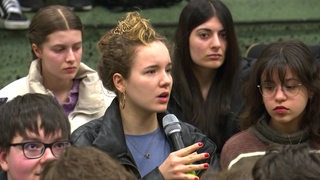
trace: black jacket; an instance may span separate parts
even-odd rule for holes
[[[239,71],[236,76],[234,82],[229,83],[233,83],[232,94],[230,105],[230,112],[227,114],[225,119],[220,120],[219,126],[213,127],[213,125],[207,128],[211,128],[213,132],[217,133],[219,136],[217,137],[212,134],[206,134],[209,138],[215,142],[217,146],[217,153],[220,153],[224,144],[229,138],[235,134],[240,131],[240,124],[239,119],[240,115],[243,110],[245,103],[241,93],[242,89],[242,85],[247,79],[251,68],[255,61],[255,59],[247,58],[241,58]],[[192,121],[192,117],[187,117],[185,112],[183,112],[181,99],[180,98],[180,92],[178,92],[173,88],[168,106],[168,111],[176,115],[180,120],[194,125],[197,127],[199,127],[197,123]],[[207,117],[209,121],[218,121],[210,116],[211,117]],[[214,98],[219,95],[218,94],[215,95],[208,98]],[[202,132],[205,132],[205,129],[201,129]]]
[[[119,160],[122,165],[128,170],[134,174],[139,180],[141,177],[132,155],[128,148],[126,144],[119,108],[119,103],[117,98],[115,98],[112,103],[106,111],[105,115],[98,119],[89,122],[83,125],[73,132],[71,136],[71,142],[76,146],[94,146],[106,152],[113,157]],[[218,165],[215,150],[216,152],[216,146],[211,140],[201,133],[198,129],[191,125],[186,123],[180,122],[182,130],[181,134],[184,142],[184,145],[187,146],[191,145],[197,142],[203,142],[204,146],[198,150],[198,154],[204,152],[210,153],[210,158],[205,161],[217,169]],[[150,179],[154,180],[163,178],[158,168],[155,169],[141,179],[144,179]],[[159,113],[158,115],[159,125],[163,132],[162,123],[162,118],[166,113]],[[203,173],[203,171],[196,173],[199,175]],[[171,143],[170,139],[167,140]]]
[[[7,180],[7,173],[6,172],[1,170],[1,167],[0,170],[0,180]]]

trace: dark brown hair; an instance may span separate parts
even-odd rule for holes
[[[268,148],[266,154],[259,159],[255,164],[252,171],[252,174],[255,180],[269,180],[273,179],[282,180],[303,180],[301,179],[315,180],[319,179],[320,175],[320,152],[315,151],[310,149],[306,144],[300,144],[298,145],[273,145]]]
[[[240,65],[240,53],[232,16],[229,10],[221,0],[191,0],[181,12],[178,25],[175,36],[173,67],[173,77],[174,81],[173,86],[173,94],[179,99],[182,109],[186,121],[190,122],[198,127],[221,148],[223,143],[226,139],[222,140],[225,129],[228,114],[231,110],[231,100],[233,93],[234,83],[237,72]],[[227,47],[225,56],[225,60],[222,66],[218,69],[209,91],[208,97],[205,103],[202,96],[200,86],[192,70],[193,65],[193,61],[191,58],[189,44],[189,37],[193,29],[209,20],[211,17],[217,17],[222,24],[226,34]]]
[[[53,135],[61,131],[61,137],[67,140],[71,139],[70,138],[70,124],[67,116],[62,108],[58,102],[54,97],[47,95],[35,93],[31,93],[21,96],[17,96],[12,100],[0,106],[0,130],[1,134],[0,139],[0,149],[8,149],[10,144],[13,139],[17,134],[27,139],[26,131],[29,131],[39,135],[39,126],[44,132],[45,136]]]
[[[246,104],[244,113],[242,115],[242,129],[246,129],[252,125],[256,124],[258,120],[265,116],[268,118],[270,117],[267,112],[263,103],[262,95],[259,92],[257,87],[260,83],[262,75],[265,74],[267,79],[268,80],[272,79],[272,75],[276,72],[282,84],[284,81],[287,69],[290,69],[294,75],[296,75],[306,89],[313,93],[308,102],[304,116],[301,118],[303,119],[302,126],[305,127],[309,127],[311,131],[311,138],[317,142],[320,142],[320,113],[319,109],[320,105],[320,72],[319,65],[307,46],[303,42],[294,40],[286,41],[271,43],[263,52],[256,62],[250,74],[249,79],[244,86],[244,95],[246,99]]]
[[[40,47],[45,42],[48,35],[57,31],[68,30],[79,30],[83,33],[83,26],[81,21],[79,17],[69,8],[65,6],[57,5],[51,5],[42,8],[36,12],[32,19],[30,24],[28,33],[27,35],[29,39],[30,44],[35,44]],[[32,50],[33,60],[37,58]]]

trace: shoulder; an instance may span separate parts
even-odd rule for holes
[[[215,153],[217,148],[216,144],[209,138],[204,134],[196,127],[188,123],[180,121],[180,122],[182,129],[182,135],[185,145],[188,146],[198,142],[202,142],[204,145],[202,149],[207,152],[213,152]]]
[[[6,86],[1,89],[0,92],[0,97],[7,98],[10,100],[19,95],[21,95],[25,94],[29,92],[28,77],[26,76],[12,82]]]
[[[217,145],[209,138],[204,134],[196,127],[192,125],[185,122],[180,122],[182,130],[182,138],[184,142],[185,146],[189,146],[195,143],[202,142],[203,144],[203,146],[196,152],[201,153],[205,152],[210,154],[210,158],[207,160],[202,161],[202,163],[206,162],[210,164],[214,169],[218,169],[218,162],[217,149]]]
[[[247,130],[245,130],[236,134],[229,139],[227,140],[222,149],[220,160],[220,164],[223,169],[227,167],[229,165],[230,161],[237,157],[239,155],[243,153],[253,152],[260,151],[264,151],[266,147],[267,146],[263,143],[254,135]]]
[[[78,146],[85,146],[92,145],[93,142],[99,133],[102,125],[102,116],[101,118],[90,121],[82,125],[74,131],[72,132],[71,137],[71,141],[73,145]]]

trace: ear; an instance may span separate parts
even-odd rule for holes
[[[7,158],[8,152],[5,150],[1,150],[0,153],[0,165],[2,170],[4,171],[8,171],[8,167]]]
[[[36,44],[32,43],[32,46],[31,46],[34,53],[40,60],[42,56],[41,50]]]
[[[117,90],[121,93],[123,93],[125,91],[126,87],[125,83],[126,81],[121,74],[117,73],[116,72],[113,76],[113,82]]]

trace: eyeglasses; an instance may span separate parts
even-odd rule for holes
[[[63,152],[66,148],[71,146],[71,143],[68,141],[59,141],[49,144],[47,144],[39,142],[32,142],[16,143],[8,145],[10,146],[21,146],[25,157],[29,159],[36,159],[42,157],[44,153],[46,148],[50,148],[51,151],[54,156],[57,157]]]
[[[301,88],[300,88],[303,84],[295,80],[290,80],[281,85],[281,89],[288,97],[292,97],[296,96],[299,92]],[[267,97],[273,97],[277,91],[278,90],[278,86],[275,83],[271,82],[263,82],[259,85],[257,85],[258,88],[262,96]]]

